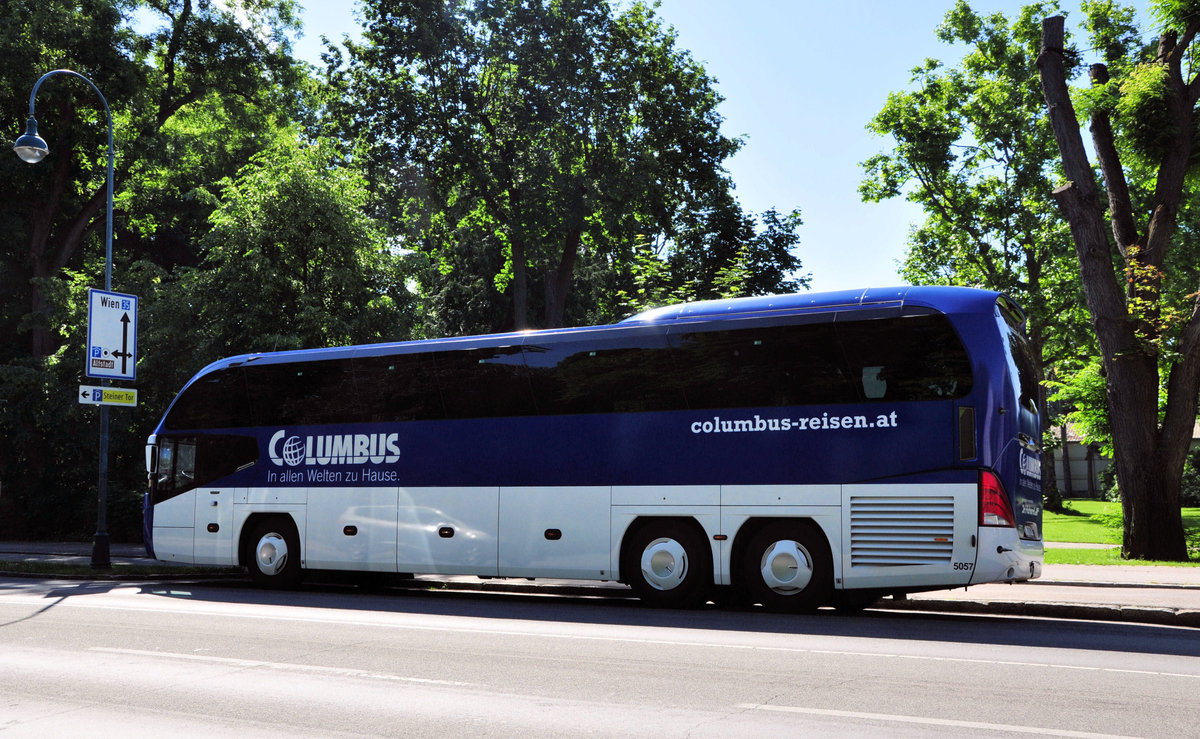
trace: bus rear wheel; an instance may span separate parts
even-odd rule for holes
[[[828,601],[832,593],[832,563],[828,545],[823,535],[810,524],[792,521],[770,522],[752,537],[746,549],[742,563],[742,579],[751,600],[760,603],[769,610],[796,613],[813,611]]]
[[[300,564],[300,548],[299,537],[294,523],[287,517],[274,516],[258,522],[250,533],[247,566],[252,580],[257,586],[275,589],[290,589],[299,585],[303,574]]]
[[[632,533],[624,546],[621,566],[623,577],[642,601],[657,607],[688,608],[699,606],[706,601],[712,578],[711,558],[703,535],[693,526],[676,520],[648,521]]]

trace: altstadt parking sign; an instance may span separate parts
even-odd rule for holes
[[[137,350],[137,308],[138,300],[136,296],[94,289],[88,289],[88,337],[85,370],[86,377],[131,380],[136,378]]]

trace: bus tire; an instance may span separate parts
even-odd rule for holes
[[[741,568],[742,580],[751,600],[772,611],[793,613],[810,612],[827,603],[832,593],[832,563],[828,543],[818,529],[809,523],[783,520],[769,523],[752,536],[744,552]]]
[[[297,529],[289,516],[272,516],[259,521],[250,532],[247,565],[252,580],[257,586],[274,589],[290,589],[298,586],[302,578],[300,543]]]
[[[624,546],[621,565],[623,577],[642,601],[655,607],[678,608],[694,608],[706,602],[712,581],[711,555],[704,537],[696,526],[673,519],[648,520],[629,535]]]

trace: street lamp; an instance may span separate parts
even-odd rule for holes
[[[30,94],[26,131],[14,144],[14,152],[23,160],[29,163],[38,163],[50,153],[45,141],[38,134],[35,113],[35,100],[38,89],[45,80],[53,76],[62,74],[77,78],[88,84],[100,98],[106,115],[108,130],[106,231],[105,236],[106,256],[105,291],[111,291],[112,272],[113,177],[114,165],[113,126],[111,113],[106,99],[97,86],[85,76],[68,69],[59,69],[47,73],[38,79]],[[109,429],[108,406],[100,405],[100,452],[97,527],[94,537],[91,566],[94,570],[111,568],[109,535],[106,526]],[[108,385],[108,380],[103,380],[102,385]]]

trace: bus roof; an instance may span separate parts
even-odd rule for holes
[[[199,371],[191,381],[216,370],[251,363],[271,364],[301,360],[314,361],[352,356],[368,356],[425,347],[441,349],[471,348],[522,343],[532,336],[565,335],[622,327],[663,325],[679,321],[700,321],[763,317],[784,314],[854,311],[917,306],[948,313],[992,310],[1002,293],[974,288],[943,286],[893,287],[746,297],[681,303],[647,310],[608,326],[593,326],[374,344],[245,354],[221,358]]]
[[[778,313],[821,312],[832,310],[849,310],[888,307],[919,306],[937,309],[942,312],[957,312],[990,308],[1001,293],[973,288],[934,286],[873,288],[812,293],[801,293],[703,301],[678,304],[648,310],[625,319],[621,323],[659,324],[676,320],[737,318]]]

